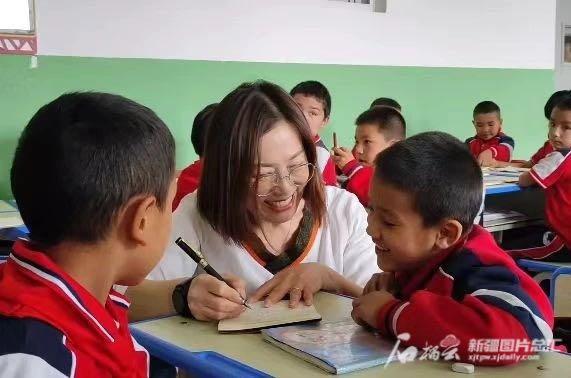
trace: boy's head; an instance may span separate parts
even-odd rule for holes
[[[560,102],[553,108],[550,119],[549,126],[549,133],[548,133],[550,142],[555,149],[571,149],[571,97],[569,97]]]
[[[22,217],[30,232],[30,239],[49,254],[51,249],[69,245],[109,245],[122,253],[121,258],[124,266],[117,266],[117,283],[128,285],[138,284],[162,257],[170,233],[171,221],[171,204],[174,194],[174,140],[167,127],[152,110],[120,96],[102,93],[67,93],[42,107],[31,119],[20,137],[11,169],[11,187]]]
[[[199,157],[203,157],[204,151],[205,139],[207,134],[207,130],[213,115],[218,103],[214,103],[209,105],[208,105],[199,112],[195,117],[193,123],[191,134],[191,141],[194,149],[196,153]]]
[[[425,132],[397,143],[380,153],[376,161],[375,176],[370,192],[370,208],[367,231],[375,243],[379,267],[385,271],[402,271],[413,270],[421,266],[434,256],[454,246],[471,229],[473,220],[478,213],[481,204],[483,188],[481,169],[464,143],[445,133],[439,132]]]
[[[483,101],[476,105],[473,112],[473,124],[476,130],[477,137],[483,140],[489,140],[495,137],[501,131],[502,123],[501,112],[499,106],[495,103],[491,101]]]
[[[328,90],[323,84],[317,81],[306,81],[298,84],[290,91],[290,94],[303,112],[308,123],[313,137],[316,137],[321,129],[325,127],[329,120],[331,109],[331,98]]]
[[[376,106],[386,106],[394,108],[400,111],[402,111],[401,105],[395,100],[391,98],[381,97],[376,99],[371,103],[370,108],[372,108]]]
[[[561,91],[554,92],[549,98],[546,103],[544,107],[544,113],[546,120],[550,120],[553,109],[556,105],[564,100],[564,99],[571,98],[571,90],[559,90]]]
[[[393,107],[381,106],[376,106],[365,111],[356,119],[355,144],[353,150],[353,154],[358,161],[367,166],[373,166],[377,155],[392,144],[405,138],[406,134],[406,123],[401,113]]]

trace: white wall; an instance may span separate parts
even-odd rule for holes
[[[556,32],[555,65],[555,83],[556,89],[571,89],[571,64],[564,65],[562,62],[562,28],[564,24],[571,26],[571,0],[557,0],[557,13]]]
[[[324,0],[88,0],[37,0],[39,55],[165,58],[176,59],[319,63],[414,66],[531,68],[553,69],[554,65],[554,44],[555,0],[388,0],[387,14],[372,13],[371,6]]]

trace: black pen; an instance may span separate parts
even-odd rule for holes
[[[175,240],[175,242],[181,249],[199,265],[204,269],[206,273],[216,278],[221,281],[225,282],[228,286],[233,288],[230,283],[226,280],[210,265],[201,252],[197,252],[192,248],[180,237]],[[245,299],[238,293],[243,302],[242,301],[242,305],[250,309],[252,308],[247,304]]]

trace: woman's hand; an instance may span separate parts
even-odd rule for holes
[[[320,290],[331,290],[334,285],[332,276],[335,272],[326,266],[316,263],[304,263],[297,266],[290,267],[277,273],[274,277],[265,283],[249,298],[248,302],[256,302],[266,297],[264,301],[266,306],[270,306],[289,294],[290,307],[295,308],[302,299],[307,306],[313,304],[313,295]]]
[[[231,283],[232,287],[228,286],[226,283],[206,274],[202,274],[195,277],[191,283],[188,293],[188,298],[189,308],[192,314],[197,320],[212,321],[233,318],[241,314],[245,309],[242,303],[242,298],[246,298],[245,282],[238,277],[231,275],[222,275]]]

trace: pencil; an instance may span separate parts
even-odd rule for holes
[[[180,237],[175,240],[175,242],[188,256],[204,269],[206,273],[212,276],[221,281],[225,282],[228,286],[233,288],[229,281],[225,279],[210,265],[201,252],[198,252],[193,249]],[[242,301],[242,305],[250,309],[252,308],[247,304],[245,299],[238,293],[243,302]]]

